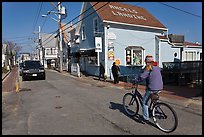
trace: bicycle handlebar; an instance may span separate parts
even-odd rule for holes
[[[138,84],[138,79],[132,79],[132,84]]]

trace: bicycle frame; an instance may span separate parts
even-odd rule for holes
[[[135,98],[137,96],[139,100],[141,106],[143,107],[143,98],[141,94],[138,90],[138,84],[135,84],[137,85],[133,88],[136,90],[132,91],[132,92]],[[149,96],[147,100],[148,103],[149,99],[151,101],[149,106],[148,104],[149,109],[151,110],[154,103],[158,102],[157,101],[153,101],[151,98],[151,96]],[[150,93],[153,94],[155,93]],[[133,85],[134,85],[134,84],[133,83]],[[131,100],[131,102],[132,102],[132,101]]]
[[[134,92],[135,93],[133,93],[135,97],[137,96],[139,100],[141,107],[143,103],[143,100],[142,102],[143,98],[141,94],[137,89],[136,87]]]

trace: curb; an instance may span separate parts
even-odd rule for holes
[[[11,70],[9,70],[2,78],[2,83],[4,79],[10,74]]]

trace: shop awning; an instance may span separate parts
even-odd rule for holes
[[[144,48],[140,46],[129,46],[124,49],[126,50],[144,50]]]
[[[80,55],[83,56],[96,56],[97,54],[95,51],[95,49],[80,49]]]
[[[72,52],[74,53],[70,53],[69,56],[74,57],[80,57],[81,56],[79,52]]]
[[[75,57],[88,56],[97,56],[97,52],[96,54],[95,49],[80,49],[79,52],[76,52],[70,53],[70,56]]]

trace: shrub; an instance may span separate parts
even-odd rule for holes
[[[2,73],[6,73],[10,70],[5,69],[7,68],[5,67],[2,68]]]

